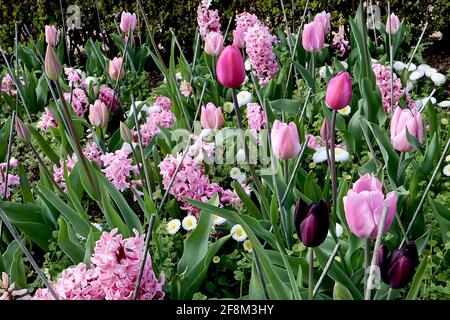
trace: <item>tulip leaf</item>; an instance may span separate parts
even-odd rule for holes
[[[344,286],[338,282],[335,282],[334,288],[333,291],[333,299],[336,300],[353,300],[353,298],[349,290]]]
[[[279,112],[286,112],[294,114],[298,114],[300,111],[301,105],[302,104],[298,101],[287,99],[277,99],[279,100],[274,100],[270,102],[270,103],[274,110],[275,110]]]
[[[234,181],[232,185],[237,194],[250,214],[251,215],[257,219],[260,219],[262,215],[259,209],[247,194],[240,184],[236,181]]]
[[[422,280],[425,274],[426,269],[429,259],[427,254],[425,254],[422,259],[422,260],[417,269],[414,277],[412,281],[411,287],[406,297],[406,300],[416,300],[420,287],[422,283]]]
[[[428,144],[426,149],[424,158],[420,167],[420,171],[423,175],[427,176],[433,170],[435,161],[436,161],[438,156],[439,156],[439,138],[437,134],[438,133],[435,133],[432,138],[431,140]]]
[[[440,228],[440,230],[444,243],[448,242],[450,240],[449,236],[450,228],[450,211],[448,208],[437,201],[430,198],[429,197],[429,202],[432,209],[435,214],[437,220]]]
[[[316,86],[313,78],[309,72],[301,65],[297,62],[294,62],[297,69],[301,75],[303,79],[309,87],[310,88],[311,88],[312,93],[315,93],[316,91]]]
[[[83,261],[84,254],[85,250],[79,241],[74,237],[69,235],[69,233],[75,234],[72,228],[69,224],[67,224],[64,218],[60,216],[59,222],[58,241],[58,245],[67,256],[72,260],[74,264],[78,264],[78,263]]]
[[[59,160],[60,160],[58,155],[54,152],[51,146],[33,126],[27,126],[27,127],[30,131],[32,135],[35,139],[42,150],[53,163],[59,166],[60,164]]]
[[[406,134],[407,140],[410,146],[412,146],[414,150],[419,150],[420,148],[420,144],[417,138],[409,133],[409,131],[407,127],[406,128]]]

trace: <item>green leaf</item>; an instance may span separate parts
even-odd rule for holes
[[[428,256],[426,253],[422,259],[422,260],[417,269],[411,285],[411,287],[406,297],[406,300],[416,300],[426,269],[428,262]]]
[[[434,168],[434,164],[437,159],[438,156],[439,158],[439,137],[437,133],[435,133],[432,138],[430,142],[428,144],[426,149],[424,158],[420,167],[420,171],[423,175],[427,176]]]
[[[445,206],[441,204],[437,201],[430,198],[429,197],[429,202],[432,209],[435,214],[437,220],[440,228],[440,230],[444,243],[447,243],[450,239],[448,235],[450,231],[450,210]]]
[[[302,77],[307,84],[311,89],[312,93],[315,93],[316,91],[316,86],[314,80],[309,72],[301,65],[297,62],[295,62],[295,65],[297,69],[300,73]]]
[[[100,191],[102,195],[101,200],[99,204],[102,209],[102,213],[103,213],[108,224],[111,229],[115,228],[119,228],[119,232],[125,236],[131,235],[130,230],[129,230],[120,216],[114,208],[112,204],[111,199],[108,193],[107,193],[103,184],[100,184]]]
[[[78,240],[74,241],[69,237],[69,232],[74,233],[74,232],[71,226],[67,224],[64,218],[60,216],[59,222],[58,241],[58,245],[67,256],[72,260],[74,264],[78,264],[78,263],[83,261],[84,253],[85,250]]]
[[[336,300],[353,300],[353,298],[351,294],[347,288],[338,282],[335,282],[334,288],[333,291],[333,299]]]
[[[273,108],[279,112],[286,112],[291,113],[297,115],[300,111],[301,105],[299,101],[292,100],[288,99],[279,99],[277,100],[271,101],[270,104]]]
[[[54,152],[51,146],[42,136],[33,126],[27,126],[33,136],[42,150],[49,159],[55,164],[59,166],[60,164],[60,159],[58,155]]]
[[[238,182],[234,181],[232,185],[237,194],[250,214],[251,215],[256,218],[259,219],[262,217],[261,213],[257,206],[255,204],[247,194],[242,187]]]
[[[29,182],[23,166],[19,164],[18,167],[18,171],[20,179],[20,183],[22,192],[23,202],[26,203],[32,203],[35,201],[34,200]]]

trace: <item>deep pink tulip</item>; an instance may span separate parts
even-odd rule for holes
[[[245,67],[242,55],[239,48],[234,45],[228,45],[222,52],[217,62],[216,71],[218,81],[223,85],[228,88],[236,88],[240,87],[245,80],[246,74]]]
[[[46,26],[45,27],[45,35],[47,44],[54,46],[56,46],[59,40],[59,32],[54,25],[48,25]]]
[[[137,25],[137,18],[135,13],[132,14],[127,12],[122,12],[121,17],[120,27],[121,31],[127,33],[131,31],[132,32],[134,31]]]
[[[343,108],[347,106],[350,102],[352,98],[352,82],[350,77],[348,73],[344,71],[340,71],[337,75],[330,80],[327,88],[326,95],[326,102],[329,108],[338,110]]]
[[[330,19],[331,21],[331,14],[326,12],[327,11],[323,11],[320,13],[316,14],[314,18],[314,22],[320,22],[322,25],[324,29],[325,34],[329,33],[331,30]]]
[[[201,124],[204,129],[213,129],[213,130],[222,128],[223,122],[224,120],[222,112],[220,106],[218,109],[213,103],[209,102],[206,106],[202,106],[201,119]]]
[[[283,160],[291,159],[297,156],[301,149],[299,137],[298,133],[297,128],[294,122],[290,122],[289,124],[283,123],[278,120],[274,120],[273,127],[271,133],[271,139],[272,149],[275,156],[280,159]]]
[[[400,26],[400,21],[398,17],[393,13],[390,13],[392,14],[388,17],[386,25],[386,32],[390,33],[391,35],[395,35],[397,32]]]
[[[205,39],[205,44],[204,51],[209,55],[219,56],[223,49],[223,41],[224,43],[223,35],[218,32],[211,31],[213,32],[209,32]]]
[[[109,61],[109,74],[112,80],[116,81],[118,79],[122,80],[125,76],[125,71],[123,67],[122,66],[122,58],[118,58],[116,57]]]
[[[108,122],[109,118],[109,110],[107,106],[102,102],[100,100],[96,100],[93,105],[90,105],[89,110],[89,115],[88,117],[90,122],[94,128],[102,128],[106,126]]]
[[[391,141],[395,149],[402,152],[406,152],[411,151],[413,147],[409,143],[407,139],[406,128],[411,136],[416,137],[420,144],[423,140],[423,126],[421,113],[416,110],[404,109],[399,108],[401,107],[396,107],[394,114],[391,121],[390,129]]]
[[[385,234],[389,229],[395,216],[397,203],[396,194],[393,190],[385,196],[382,189],[382,186],[379,180],[371,174],[367,173],[354,183],[353,188],[348,191],[347,195],[343,197],[344,209],[347,222],[350,229],[356,236],[363,239],[372,238],[376,238],[383,210],[387,205],[389,208],[384,228]]]
[[[325,39],[325,34],[323,25],[319,22],[314,21],[305,25],[303,30],[302,37],[302,44],[304,49],[309,52],[318,52],[323,48]]]
[[[233,45],[234,45],[240,48],[245,48],[245,42],[243,32],[240,30],[236,30],[234,31],[233,32]]]
[[[52,45],[48,44],[47,47],[44,64],[46,74],[47,74],[48,78],[55,81],[59,79],[61,77],[63,69],[60,61]]]

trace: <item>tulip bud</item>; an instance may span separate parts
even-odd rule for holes
[[[62,73],[62,66],[57,55],[56,54],[53,47],[49,44],[47,47],[45,58],[44,67],[45,65],[45,71],[49,79],[56,81],[57,80],[61,77]]]
[[[93,127],[97,128],[101,128],[106,126],[108,122],[109,118],[109,110],[107,106],[102,102],[98,100],[92,105],[90,105],[89,110],[89,117],[88,115],[89,120]]]
[[[233,32],[233,45],[234,45],[240,48],[245,48],[245,42],[243,32],[240,30],[236,30],[234,31]]]
[[[116,57],[109,61],[109,74],[112,80],[116,81],[118,79],[123,80],[125,76],[125,71],[123,67],[122,66],[122,62],[123,62],[122,58],[118,58]]]
[[[294,122],[290,122],[289,124],[283,123],[278,120],[275,120],[271,133],[271,140],[272,150],[275,156],[281,160],[285,160],[295,158],[300,151],[301,148],[297,128]]]
[[[45,35],[47,44],[54,46],[56,46],[59,40],[59,33],[55,26],[50,25],[52,26],[47,25],[46,27],[45,25]]]
[[[324,11],[323,11],[320,13],[316,14],[314,18],[314,22],[318,22],[321,23],[324,29],[325,34],[329,33],[331,30],[330,22],[331,16],[331,14]]]
[[[209,102],[206,106],[207,107],[202,106],[201,120],[201,124],[204,129],[219,129],[222,127],[223,123],[223,117],[222,112],[220,107],[216,108],[213,103]]]
[[[337,75],[330,80],[327,88],[326,95],[326,102],[329,108],[337,110],[342,109],[348,105],[351,101],[352,97],[352,82],[350,77],[348,73],[344,71],[340,71]]]
[[[223,48],[223,41],[224,43],[223,35],[218,32],[211,31],[213,32],[209,32],[205,39],[205,46],[204,50],[208,55],[212,55],[217,56],[222,52]]]
[[[400,21],[398,17],[393,13],[390,13],[392,14],[388,17],[386,25],[386,32],[390,33],[391,35],[395,35],[397,32],[400,26]]]
[[[216,71],[218,81],[224,86],[228,88],[237,88],[242,85],[245,80],[246,74],[244,62],[242,55],[239,48],[234,45],[229,45],[221,53],[217,62]]]
[[[135,13],[132,14],[127,12],[122,12],[121,17],[120,28],[122,31],[123,32],[128,33],[131,31],[132,33],[135,29],[137,25],[137,18]]]
[[[419,262],[417,247],[415,242],[411,242],[402,248],[394,250],[392,254],[386,263],[386,272],[389,280],[389,284],[391,288],[396,289],[405,287],[412,279],[414,275],[417,266]]]
[[[122,122],[120,122],[120,135],[123,141],[130,144],[133,142],[133,135],[130,129]]]
[[[299,238],[306,247],[316,247],[323,243],[328,233],[330,213],[330,207],[324,198],[318,203],[312,203],[308,206],[301,198],[297,203],[295,208],[294,219],[295,227]]]
[[[320,135],[323,142],[328,143],[331,137],[331,126],[327,118],[324,118],[320,131]]]
[[[397,150],[403,152],[409,152],[414,148],[408,142],[407,138],[406,129],[410,135],[416,137],[420,144],[423,140],[423,128],[422,117],[421,113],[415,110],[407,109],[401,109],[400,107],[396,107],[394,114],[391,120],[390,130],[391,140],[393,147]]]
[[[31,134],[29,130],[25,124],[21,121],[19,117],[16,117],[15,120],[15,124],[17,133],[20,139],[21,139],[26,142],[30,142],[31,140]]]
[[[325,39],[325,33],[323,25],[319,22],[314,21],[305,25],[303,30],[302,37],[302,44],[305,51],[312,52],[318,52],[323,48]]]

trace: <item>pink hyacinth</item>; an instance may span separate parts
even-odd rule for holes
[[[209,8],[212,0],[202,0],[197,9],[197,21],[199,29],[200,35],[204,41],[208,33],[212,31],[221,33],[220,32],[221,25],[218,10],[210,10]]]
[[[64,72],[67,77],[70,86],[79,87],[84,85],[84,79],[81,73],[81,71],[80,69],[70,68],[64,68]]]
[[[132,298],[140,267],[140,263],[144,253],[144,235],[140,235],[134,230],[134,237],[124,239],[121,234],[116,235],[119,229],[115,228],[110,233],[104,232],[97,242],[91,260],[92,264],[89,268],[82,262],[63,271],[58,280],[51,285],[60,300],[131,300]],[[137,299],[140,300],[163,299],[164,295],[163,289],[164,279],[157,280],[152,268],[151,256],[148,252]],[[38,289],[32,299],[37,300],[53,300],[54,298],[47,289]]]
[[[164,96],[158,96],[153,104],[154,106],[158,106],[162,109],[166,111],[172,111],[173,106],[172,102],[168,97]]]
[[[247,106],[247,114],[248,124],[249,128],[257,132],[258,132],[263,128],[266,126],[266,120],[265,115],[260,105],[256,103],[248,103]]]
[[[22,289],[16,289],[16,283],[10,283],[9,277],[7,273],[3,272],[2,271],[2,276],[0,280],[0,301],[11,300],[29,300],[32,298],[28,295],[28,291],[26,288]]]
[[[56,128],[59,126],[58,125],[51,110],[47,107],[46,108],[45,106],[44,111],[40,119],[37,124],[37,127],[47,132],[48,131],[50,127]]]
[[[375,75],[377,87],[379,88],[382,98],[382,102],[384,109],[388,113],[392,111],[391,106],[391,89],[390,85],[391,77],[391,72],[390,67],[384,66],[376,62],[372,62],[372,69]],[[401,82],[400,78],[394,78],[393,83],[393,107],[395,108],[404,92]]]
[[[101,171],[105,173],[105,175],[113,184],[119,191],[123,191],[131,186],[131,178],[132,174],[138,172],[137,165],[132,165],[133,159],[128,157],[129,153],[131,153],[131,147],[123,147],[115,152],[108,153],[99,157],[103,163],[104,167]]]
[[[20,180],[19,176],[11,174],[11,168],[16,168],[18,163],[17,159],[13,157],[11,157],[9,163],[9,170],[7,182],[7,187],[6,184],[6,170],[7,164],[6,162],[2,163],[0,163],[0,198],[1,196],[2,198],[5,193],[5,187],[6,189],[6,197],[9,198],[11,194],[12,188],[20,184]]]
[[[332,32],[333,37],[332,42],[332,47],[336,48],[339,52],[338,56],[342,57],[349,51],[350,51],[351,47],[348,40],[345,39],[345,33],[344,26],[340,25],[338,29],[338,32]]]
[[[67,169],[67,174],[69,175],[76,164],[77,162],[77,158],[76,154],[72,154],[74,155],[70,155],[65,159],[60,159],[60,166],[54,165],[53,166],[54,176],[54,180],[59,186],[65,190],[66,190],[66,185],[64,175],[64,163]]]
[[[193,91],[193,89],[191,85],[185,80],[183,80],[180,85],[180,87],[179,89],[181,94],[186,97],[190,97],[192,95]]]
[[[69,93],[64,93],[64,99],[69,103],[71,100],[71,106],[78,116],[82,117],[87,110],[88,110],[89,104],[89,100],[84,90],[79,88],[74,88],[71,95],[70,91]]]
[[[114,90],[106,86],[101,86],[99,92],[98,100],[99,100],[105,104],[112,112],[116,112],[119,106],[119,98],[117,94],[116,94]]]
[[[276,42],[277,38],[271,35],[267,26],[258,23],[248,29],[244,37],[246,45],[246,51],[255,74],[259,79],[260,86],[268,83],[270,79],[276,75],[278,71],[278,66],[276,60],[276,56],[273,51],[273,46]]]
[[[235,33],[237,39],[234,39],[239,42],[234,44],[240,47],[244,47],[245,43],[242,43],[242,39],[245,42],[245,37],[248,31],[248,29],[252,27],[257,24],[261,24],[261,23],[256,15],[248,13],[249,12],[245,12],[238,14],[236,17],[236,28],[234,32],[234,35]]]
[[[87,143],[85,147],[82,149],[83,153],[89,161],[97,163],[101,168],[103,161],[102,163],[101,156],[102,154],[97,144],[93,141]]]
[[[0,93],[4,91],[7,95],[12,96],[16,94],[15,82],[12,77],[8,74],[2,78],[2,80],[0,86]]]

